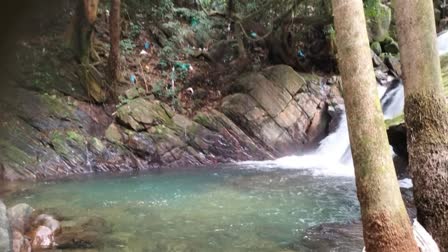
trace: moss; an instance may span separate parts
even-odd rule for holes
[[[0,152],[1,150],[0,160],[14,163],[19,164],[28,164],[32,162],[33,162],[33,158],[27,154],[27,153],[22,150],[18,148],[12,143],[5,140],[0,139]]]
[[[411,136],[414,136],[412,141],[437,144],[435,143],[448,144],[448,138],[446,138],[447,132],[443,130],[447,128],[445,124],[448,120],[448,109],[445,97],[434,93],[428,93],[426,94],[414,94],[407,97],[405,108],[406,119],[406,123]]]
[[[404,123],[404,114],[400,114],[400,115],[394,118],[385,120],[386,128],[390,128],[390,127],[398,125]]]
[[[40,97],[41,102],[44,104],[44,108],[48,110],[51,113],[61,118],[69,118],[72,114],[73,111],[71,107],[66,105],[66,103],[61,100],[61,98],[55,95],[50,95],[46,93]]]
[[[66,158],[71,157],[74,153],[72,148],[84,149],[86,144],[85,137],[81,135],[76,131],[70,130],[66,132],[62,131],[55,130],[49,133],[50,141],[54,150],[60,155]]]
[[[90,143],[93,148],[94,149],[99,152],[103,152],[106,148],[102,142],[98,138],[94,137],[93,137],[90,142]]]
[[[442,79],[442,83],[444,88],[445,94],[445,96],[448,96],[448,54],[444,54],[446,55],[441,56],[440,61],[441,61]]]
[[[85,142],[85,137],[81,135],[78,132],[71,130],[69,131],[67,131],[66,134],[67,140],[70,140],[75,142],[79,144],[84,144]]]
[[[199,124],[207,128],[216,128],[214,122],[213,124],[213,119],[209,116],[203,113],[198,113],[194,118],[193,120]]]

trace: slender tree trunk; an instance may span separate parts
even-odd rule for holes
[[[436,31],[433,4],[432,0],[395,0],[395,11],[405,88],[405,119],[408,129],[407,134],[409,162],[414,184],[414,197],[417,209],[417,216],[419,221],[435,239],[442,251],[448,251],[448,107],[444,94],[442,84],[440,63],[436,43]]]
[[[91,41],[93,34],[93,25],[96,20],[97,11],[98,5],[99,0],[78,0],[77,6],[69,28],[66,35],[69,46],[73,49],[78,60],[83,64],[88,64],[89,60],[91,45]]]
[[[231,30],[235,35],[237,41],[239,58],[243,59],[247,59],[247,54],[245,48],[243,38],[243,32],[239,24],[240,20],[235,21],[234,19],[235,9],[235,0],[228,0],[227,3],[227,18],[228,18],[231,25]]]
[[[357,192],[361,207],[364,240],[367,251],[414,252],[418,251],[404,204],[402,200],[389,148],[384,121],[379,100],[371,57],[362,0],[332,0],[338,50],[339,66],[344,87],[344,95],[349,128],[349,133],[355,169]]]
[[[111,82],[115,82],[119,79],[119,74],[120,44],[120,36],[121,32],[120,25],[120,8],[121,0],[111,0],[110,23],[110,45],[109,64],[110,78]]]

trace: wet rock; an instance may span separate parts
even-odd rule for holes
[[[9,233],[10,233],[9,224],[9,220],[8,222],[6,207],[0,199],[0,251],[9,251],[11,243]]]
[[[382,53],[382,49],[380,43],[378,41],[374,41],[376,42],[373,42],[370,46],[372,50],[376,55],[380,55]]]
[[[399,52],[399,47],[397,42],[392,39],[392,38],[389,37],[382,42],[383,51],[384,53],[388,53],[394,55],[398,54]]]
[[[386,56],[385,62],[389,69],[393,71],[397,77],[401,76],[402,74],[401,65],[400,61],[397,57],[391,56],[387,57]]]
[[[31,252],[32,249],[30,241],[25,237],[24,238],[23,234],[18,231],[13,231],[12,236],[13,240],[12,241],[12,252]]]
[[[16,205],[8,209],[7,213],[11,227],[12,230],[16,230],[20,232],[21,233],[25,233],[29,230],[34,209],[30,206],[28,204],[22,203],[17,205]]]
[[[53,216],[46,214],[41,214],[35,218],[32,225],[35,227],[43,226],[48,227],[51,231],[53,233],[59,233],[61,230],[60,224],[58,220],[56,220]]]
[[[33,233],[31,246],[33,250],[49,249],[49,248],[53,247],[54,243],[54,234],[52,230],[48,227],[44,226],[39,226]]]
[[[389,70],[387,66],[379,56],[380,55],[378,55],[372,51],[371,52],[372,56],[372,60],[375,68],[383,72],[385,72]]]

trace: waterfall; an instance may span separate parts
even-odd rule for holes
[[[354,171],[352,158],[351,154],[347,122],[345,113],[340,114],[340,122],[336,130],[321,141],[317,149],[310,153],[299,156],[295,155],[285,157],[270,161],[255,161],[241,162],[246,167],[258,169],[299,169],[308,170],[315,175],[336,176],[354,176]],[[383,113],[385,119],[391,119],[399,115],[403,112],[404,104],[404,89],[400,80],[394,80],[387,89],[384,86],[378,85],[378,91],[381,102]],[[448,30],[439,34],[437,38],[437,44],[439,55],[448,53]]]
[[[444,32],[439,33],[437,40],[437,45],[439,53],[439,55],[442,55],[448,53],[448,31],[444,31]]]
[[[354,171],[352,158],[351,154],[348,127],[345,113],[341,113],[339,120],[340,122],[336,130],[321,141],[317,149],[310,153],[303,155],[292,155],[270,161],[256,161],[240,162],[247,167],[261,169],[301,169],[308,170],[315,175],[336,176],[354,176]],[[404,105],[404,90],[401,81],[395,81],[386,89],[384,86],[378,85],[378,93],[381,98],[381,102],[384,115],[386,119],[394,118],[402,113]]]

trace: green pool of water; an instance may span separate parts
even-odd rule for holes
[[[45,209],[62,217],[64,225],[91,218],[100,218],[107,223],[107,230],[100,234],[101,243],[96,247],[99,251],[292,251],[292,244],[299,243],[306,229],[317,224],[331,222],[343,222],[359,218],[359,207],[356,197],[354,181],[350,178],[316,177],[293,171],[259,171],[239,169],[222,168],[169,172],[132,176],[101,178],[84,178],[61,182],[49,182],[30,185],[16,192],[3,195],[5,202],[8,206],[25,202],[37,209]]]

